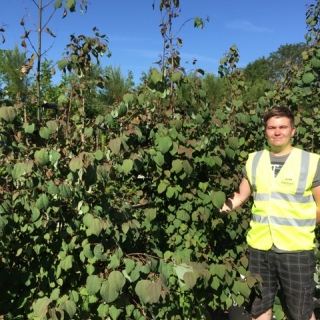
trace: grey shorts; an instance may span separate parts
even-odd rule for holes
[[[291,253],[277,253],[271,250],[267,251],[260,251],[249,247],[249,269],[252,275],[258,274],[262,277],[263,283],[260,289],[260,295],[256,296],[252,305],[251,312],[255,318],[273,307],[275,296],[280,285],[285,297],[285,302],[288,310],[291,316],[294,320],[309,320],[313,312],[314,308],[313,298],[315,289],[314,275],[315,269],[315,259],[314,250]]]

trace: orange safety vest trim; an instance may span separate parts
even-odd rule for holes
[[[274,245],[278,248],[285,251],[310,250],[314,248],[316,217],[316,205],[312,195],[312,184],[318,166],[319,156],[296,148],[294,148],[276,177],[273,176],[270,159],[270,153],[266,150],[260,151],[250,154],[246,166],[247,177],[252,187],[253,191],[254,202],[252,208],[252,219],[250,223],[250,229],[247,235],[247,242],[251,247],[262,250],[268,250]]]

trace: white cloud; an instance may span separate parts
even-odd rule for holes
[[[254,25],[248,21],[244,20],[235,20],[233,21],[229,21],[227,24],[227,28],[234,29],[241,29],[247,31],[253,32],[268,33],[272,33],[273,31],[271,29],[263,27],[259,27]]]

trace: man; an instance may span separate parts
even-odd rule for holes
[[[295,134],[294,117],[291,111],[285,107],[274,107],[264,115],[265,132],[271,151],[264,150],[250,154],[244,170],[244,174],[238,190],[224,204],[220,211],[227,212],[236,208],[246,201],[253,192],[254,203],[252,209],[252,218],[247,236],[247,240],[249,247],[249,269],[252,275],[259,274],[262,278],[261,296],[256,296],[251,309],[253,319],[260,320],[270,320],[272,316],[272,308],[277,290],[278,280],[286,296],[286,304],[291,315],[294,320],[315,320],[313,298],[315,288],[314,279],[315,264],[314,247],[316,223],[320,223],[320,175],[319,156],[293,147],[290,141]]]

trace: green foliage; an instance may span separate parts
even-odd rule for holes
[[[31,78],[21,72],[21,68],[26,61],[26,57],[25,53],[20,52],[16,45],[13,50],[1,50],[0,68],[0,72],[1,78],[5,85],[5,89],[7,93],[6,96],[15,103],[26,100],[28,84]]]
[[[105,79],[103,87],[99,92],[101,100],[105,102],[108,106],[116,103],[120,103],[123,97],[134,85],[132,72],[129,71],[128,76],[124,77],[121,72],[121,68],[119,67],[116,68],[111,66],[104,69],[104,79]]]
[[[39,122],[25,121],[18,107],[0,107],[0,286],[0,313],[7,319],[25,318],[30,319],[211,319],[215,310],[226,310],[233,304],[248,306],[252,291],[256,291],[262,279],[247,272],[246,242],[245,237],[250,221],[250,202],[226,216],[221,216],[219,209],[227,196],[239,186],[243,166],[249,153],[266,147],[262,119],[265,109],[277,104],[286,104],[294,110],[305,111],[296,113],[296,145],[314,152],[320,153],[320,137],[319,94],[317,89],[319,50],[314,29],[310,29],[309,41],[313,40],[313,45],[304,50],[302,66],[291,65],[282,84],[271,88],[255,87],[237,67],[240,57],[236,46],[232,46],[220,63],[219,72],[221,79],[208,76],[201,80],[202,70],[198,69],[191,75],[184,75],[177,60],[173,59],[162,70],[152,69],[142,85],[132,92],[126,92],[107,113],[98,115],[95,119],[85,118],[83,101],[87,99],[92,86],[101,82],[101,78],[92,78],[91,55],[107,52],[107,44],[101,45],[98,30],[93,38],[72,36],[69,48],[70,54],[59,62],[59,68],[71,71],[70,86],[62,86],[60,100],[71,108],[71,98],[80,110],[78,114],[70,115],[70,109],[58,119]],[[273,310],[278,320],[285,318],[279,294]],[[75,7],[75,1],[66,0],[65,5],[71,12]],[[317,15],[311,10],[307,15],[312,25]],[[65,2],[57,0],[54,5],[58,10]],[[168,1],[161,1],[162,10],[167,10]],[[169,4],[179,9],[179,0]],[[50,81],[49,77],[43,79],[46,86]],[[210,92],[210,84],[215,84],[216,88]],[[256,92],[249,100],[248,92]]]
[[[220,217],[219,209],[225,198],[225,193],[238,184],[242,166],[249,151],[257,146],[259,140],[248,139],[249,132],[259,132],[259,123],[254,122],[256,114],[249,116],[233,101],[237,94],[214,114],[208,107],[205,91],[201,90],[201,81],[185,78],[177,79],[177,86],[190,85],[194,99],[187,102],[192,105],[182,119],[178,112],[166,114],[164,107],[167,96],[153,88],[143,87],[122,99],[128,112],[120,116],[119,112],[100,116],[86,126],[84,142],[79,132],[77,118],[71,119],[69,129],[64,120],[52,120],[42,124],[22,124],[20,113],[6,107],[1,108],[1,132],[7,143],[1,147],[2,170],[1,175],[1,250],[0,281],[3,288],[1,295],[1,313],[14,318],[27,313],[29,318],[54,318],[60,315],[75,319],[85,319],[91,314],[114,319],[127,318],[185,318],[194,313],[193,319],[208,317],[215,309],[227,309],[235,300],[240,304],[248,301],[251,289],[259,279],[253,277],[245,270],[247,263],[245,256],[245,231],[248,226],[248,216],[234,213],[227,217]],[[105,127],[105,150],[94,149],[96,129]],[[113,123],[121,120],[122,131],[114,132],[108,128],[111,115]],[[159,78],[156,83],[162,91],[163,80]],[[150,92],[143,99],[140,91]],[[238,274],[243,274],[247,280],[238,279]],[[9,136],[17,137],[10,141]],[[72,134],[66,135],[68,129]]]
[[[285,77],[287,72],[292,68],[298,68],[302,61],[302,52],[307,49],[307,45],[304,43],[297,43],[295,44],[291,44],[281,45],[276,52],[271,52],[267,58],[263,57],[256,60],[248,64],[244,70],[245,75],[247,79],[253,83],[256,83],[262,81],[267,81],[271,84],[281,80]]]

